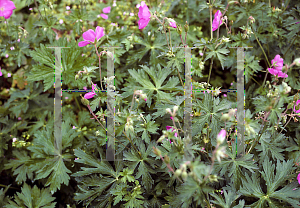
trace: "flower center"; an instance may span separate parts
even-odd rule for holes
[[[4,7],[2,7],[1,6],[0,11],[4,11]]]

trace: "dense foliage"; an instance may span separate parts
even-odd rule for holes
[[[300,117],[299,77],[300,61],[300,3],[296,0],[242,0],[238,1],[212,0],[206,1],[188,0],[160,1],[150,0],[143,2],[135,0],[128,1],[64,0],[0,0],[0,47],[1,51],[0,72],[0,206],[9,208],[92,207],[123,207],[127,208],[150,207],[216,207],[231,208],[254,207],[300,207],[299,171],[300,139],[298,117]],[[237,154],[236,138],[238,133],[236,119],[237,93],[237,49],[231,47],[252,47],[245,50],[244,62],[245,96],[245,153]],[[54,79],[56,56],[52,46],[69,48],[61,49],[62,87],[62,108],[61,143],[54,135]],[[192,113],[192,126],[191,137],[187,137],[185,118],[185,69],[188,62],[185,58],[186,46],[192,48]],[[107,107],[108,93],[115,95],[115,161],[106,161],[107,140],[106,123],[110,111]],[[107,76],[107,63],[111,53],[108,48],[112,46],[120,46],[114,49],[115,77]],[[85,92],[80,92],[75,89],[93,89]],[[231,88],[230,92],[219,91]]]

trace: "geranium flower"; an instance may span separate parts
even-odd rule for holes
[[[300,172],[297,177],[298,182],[300,185]]]
[[[212,22],[212,27],[213,31],[217,30],[219,26],[220,26],[222,22],[221,23],[221,18],[222,14],[220,10],[219,10],[215,13],[213,23]]]
[[[147,6],[144,1],[142,1],[140,6],[139,8],[138,17],[141,19],[138,21],[139,29],[141,29],[145,28],[148,24],[150,20],[151,14]]]
[[[2,76],[1,67],[0,68],[0,76]]]
[[[86,93],[84,96],[85,99],[89,99],[93,98],[96,94],[94,90],[95,90],[95,88],[96,84],[95,83],[92,87],[92,92]]]
[[[89,31],[84,32],[82,36],[84,40],[84,41],[79,42],[78,45],[79,47],[83,47],[89,44],[94,44],[95,40],[97,41],[102,37],[105,35],[103,31],[104,29],[101,27],[97,26],[95,32],[91,29],[87,30]]]
[[[172,133],[175,129],[174,128],[170,126],[166,126],[166,128],[167,130],[172,129]],[[174,136],[177,137],[177,133],[175,133]]]
[[[10,17],[12,14],[14,9],[16,9],[15,5],[12,1],[8,0],[0,0],[0,16],[4,16],[5,19],[11,18]]]
[[[281,72],[283,65],[283,59],[279,57],[281,56],[278,54],[277,54],[273,60],[271,62],[274,67],[274,70],[275,68],[278,72],[280,70]]]

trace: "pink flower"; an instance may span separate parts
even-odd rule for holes
[[[68,6],[66,6],[66,10],[70,10],[70,7]]]
[[[82,88],[85,90],[87,90],[87,87],[85,86]]]
[[[72,129],[76,129],[76,127],[74,125]]]
[[[7,76],[10,77],[11,77],[11,73],[8,73]]]
[[[173,120],[173,117],[171,115],[170,119]]]
[[[139,8],[138,17],[141,19],[138,21],[139,29],[141,29],[145,28],[148,24],[150,20],[151,14],[147,6],[144,1],[142,1],[140,6]]]
[[[176,22],[174,21],[170,21],[169,25],[174,28],[178,27],[176,26]]]
[[[217,136],[217,142],[221,144],[223,143],[226,137],[226,130],[222,129]]]
[[[79,42],[78,45],[79,47],[83,47],[89,44],[94,44],[95,40],[97,41],[102,37],[104,36],[104,32],[102,31],[105,30],[101,27],[97,26],[95,32],[91,29],[87,30],[89,31],[84,32],[82,36],[84,40],[84,41]]]
[[[29,8],[30,12],[32,9],[33,8]]]
[[[298,100],[297,99],[296,104],[294,107],[294,111],[297,113],[300,113],[300,110],[298,110],[296,111],[295,107],[298,106],[300,102],[300,100]],[[299,117],[299,116],[298,115],[298,117]]]
[[[19,42],[20,42],[20,39],[16,40]]]
[[[223,94],[224,97],[227,97],[227,94]]]
[[[201,52],[199,52],[200,56],[203,56],[203,53]]]
[[[170,126],[166,126],[166,128],[167,130],[172,129],[172,133],[174,130],[174,128]],[[177,137],[177,133],[173,134],[176,136],[174,137]]]
[[[300,185],[300,172],[297,177],[298,182]]]
[[[219,26],[220,26],[222,22],[221,21],[221,16],[222,14],[220,10],[219,10],[215,13],[213,23],[212,22],[212,27],[213,31],[217,30]]]
[[[108,19],[108,15],[102,14],[100,14],[101,17],[105,19]]]
[[[110,13],[111,9],[110,5],[109,7],[107,7],[103,8],[103,12],[106,13]]]
[[[134,16],[134,13],[130,13],[130,16]]]
[[[63,24],[63,20],[61,18],[59,21],[60,24]]]
[[[16,9],[15,5],[12,1],[8,0],[0,0],[0,16],[4,16],[5,19],[11,18],[10,17],[12,14],[14,9]]]
[[[278,54],[277,54],[273,60],[271,62],[274,67],[274,70],[275,68],[278,72],[280,70],[281,72],[283,65],[283,59],[279,57],[281,56]]]
[[[0,76],[2,76],[1,67],[0,68]]]
[[[18,120],[21,120],[23,118],[19,117],[18,116]]]
[[[96,84],[95,83],[93,87],[92,85],[92,92],[86,93],[84,96],[85,99],[89,99],[93,98],[96,94],[94,90],[95,90],[95,88]]]

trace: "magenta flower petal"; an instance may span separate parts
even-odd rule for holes
[[[219,10],[215,13],[213,23],[212,22],[212,27],[213,31],[217,30],[218,28],[221,24],[221,16],[222,14],[220,10]]]
[[[96,94],[97,93],[91,92],[87,93],[84,95],[85,100],[86,99],[89,99],[94,97]]]
[[[103,12],[106,13],[110,13],[111,9],[110,5],[109,7],[107,7],[103,8]]]
[[[300,185],[300,172],[297,177],[298,182]]]
[[[108,16],[104,14],[100,14],[101,17],[105,19],[108,19]]]
[[[168,130],[173,128],[170,126],[166,126],[167,131]]]
[[[0,16],[4,16],[5,19],[11,18],[10,17],[12,14],[14,9],[16,9],[15,5],[12,1],[8,0],[0,0]]]
[[[78,43],[79,48],[80,47],[83,47],[91,43],[88,41],[82,41]]]
[[[176,136],[174,137],[177,137],[177,133],[173,134]]]
[[[297,100],[295,105],[294,106],[294,110],[296,113],[300,113],[300,109],[296,111],[295,107],[299,105],[300,101],[300,100]]]
[[[0,68],[0,76],[2,76],[1,67]]]
[[[178,27],[176,26],[176,22],[172,21],[171,21],[169,25],[174,28]]]
[[[97,41],[102,37],[104,36],[104,32],[102,31],[105,30],[101,27],[97,26],[96,29],[96,37]]]
[[[96,33],[91,29],[89,29],[89,30],[83,33],[83,35],[82,35],[84,40],[89,41],[92,43],[94,42],[96,37]]]
[[[145,28],[148,24],[150,20],[151,19],[141,19],[138,21],[139,29],[141,29]]]
[[[276,71],[282,70],[283,64],[283,60],[278,53],[272,61],[271,60],[272,65],[275,64],[274,67],[274,69],[278,70]]]

